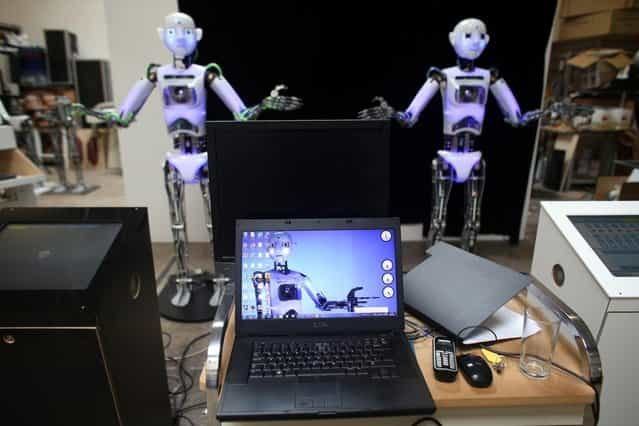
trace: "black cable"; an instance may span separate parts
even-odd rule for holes
[[[422,417],[414,422],[411,426],[416,426],[428,421],[433,423],[438,426],[443,426],[441,422],[436,419],[432,417]]]
[[[188,393],[193,387],[195,383],[193,378],[184,367],[185,360],[188,353],[192,346],[200,340],[210,336],[211,332],[207,332],[191,340],[186,346],[183,351],[182,356],[179,362],[178,367],[178,373],[181,377],[184,374],[189,377],[191,382],[189,386],[185,387],[185,391],[181,400],[179,410],[183,409],[184,406],[188,397]]]
[[[169,333],[165,331],[162,332],[163,336],[167,336],[168,337],[168,341],[164,346],[164,350],[166,351],[170,346],[172,342],[172,335]]]
[[[195,423],[188,417],[183,415],[179,415],[175,417],[174,425],[177,426],[179,426],[181,422],[180,420],[183,419],[187,420],[190,425],[191,426],[195,426]]]
[[[422,325],[407,318],[405,318],[405,327],[409,328],[410,330],[404,333],[409,341],[414,342],[422,338],[424,338],[430,335],[430,330],[422,326]]]
[[[200,408],[204,408],[208,405],[207,404],[206,402],[201,402],[203,403],[194,404],[183,408],[179,410],[180,412],[181,413],[182,413],[196,409]]]
[[[471,326],[465,327],[460,330],[455,336],[459,342],[463,344],[463,340],[462,333],[464,333],[464,331],[478,329],[482,329],[488,331],[493,335],[494,339],[496,343],[499,339],[497,335],[491,328],[481,325],[473,325]]]

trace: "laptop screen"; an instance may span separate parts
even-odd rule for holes
[[[398,316],[396,278],[398,274],[394,239],[398,237],[393,229],[347,229],[323,230],[295,230],[247,231],[242,234],[241,264],[242,290],[241,315],[244,320],[275,319],[346,318],[352,317]]]

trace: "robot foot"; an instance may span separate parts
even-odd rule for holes
[[[428,247],[431,247],[438,242],[442,240],[443,236],[443,229],[437,227],[432,224],[431,225],[429,231],[426,237],[426,239]]]
[[[188,284],[177,284],[176,287],[176,293],[171,300],[171,305],[178,307],[183,307],[188,305],[190,301],[191,297],[191,291]]]
[[[477,235],[477,231],[474,229],[464,229],[462,233],[461,240],[461,245],[462,249],[472,253],[475,253]]]

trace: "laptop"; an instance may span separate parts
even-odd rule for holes
[[[222,421],[271,419],[316,418],[386,415],[413,415],[432,414],[436,408],[404,332],[404,317],[399,219],[394,218],[356,219],[242,220],[236,222],[236,337],[216,416]]]

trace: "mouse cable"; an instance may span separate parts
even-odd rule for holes
[[[433,417],[424,417],[420,418],[410,425],[412,426],[416,426],[421,424],[425,422],[431,422],[438,426],[443,426],[442,423]]]

